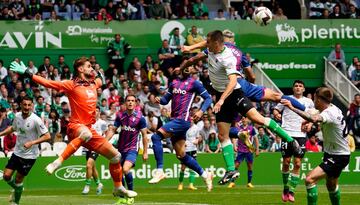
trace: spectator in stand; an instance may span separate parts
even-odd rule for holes
[[[321,149],[316,140],[316,136],[313,134],[311,134],[307,140],[305,144],[306,151],[309,152],[320,152],[321,150]]]
[[[276,11],[274,16],[273,17],[274,20],[286,20],[288,19],[286,15],[284,15],[282,8],[279,7]]]
[[[141,103],[145,105],[149,100],[148,98],[150,94],[149,86],[148,83],[142,83],[142,90],[137,94],[137,98],[139,99]]]
[[[112,87],[108,90],[110,90],[110,97],[108,98],[108,102],[109,106],[109,108],[111,104],[115,104],[116,107],[119,107],[121,102],[123,102],[123,100],[118,94],[117,96],[116,89]]]
[[[49,56],[45,56],[43,59],[43,64],[39,66],[38,72],[46,71],[47,73],[49,70],[50,64],[50,60],[51,60]]]
[[[80,17],[81,20],[88,20],[86,21],[94,20],[94,18],[90,12],[90,9],[89,8],[85,8],[83,13]]]
[[[41,117],[43,112],[44,112],[45,108],[44,98],[42,96],[39,96],[36,98],[36,102],[34,108],[36,116],[37,114],[40,118]]]
[[[320,18],[325,19],[329,19],[330,17],[329,18],[330,13],[329,15],[329,10],[325,9],[324,9],[322,13],[322,17]]]
[[[150,18],[158,20],[164,18],[165,16],[165,9],[163,5],[162,5],[160,0],[154,0],[154,2],[151,6],[150,4],[149,13]]]
[[[203,13],[200,19],[203,20],[209,20],[209,14],[210,13],[206,12],[204,13]]]
[[[216,20],[226,20],[226,18],[225,18],[223,9],[218,9],[217,14],[217,16],[213,19]]]
[[[340,7],[341,13],[345,15],[347,18],[351,12],[350,10],[351,5],[354,5],[355,3],[355,1],[351,0],[344,0],[340,1]]]
[[[127,43],[126,42],[124,37],[123,37],[119,34],[115,34],[115,39],[109,43],[109,45],[107,49],[107,53],[108,53],[110,59],[110,63],[114,64],[118,70],[120,75],[123,74],[124,74],[124,64],[126,56],[129,52],[131,48],[131,46]]]
[[[258,133],[257,137],[259,142],[259,148],[260,152],[267,152],[269,148],[269,139],[268,135],[267,135],[264,127],[259,127],[258,129]]]
[[[70,80],[72,78],[72,74],[69,67],[67,66],[65,66],[65,68],[64,66],[60,76],[61,80],[67,80],[65,79]]]
[[[178,17],[174,15],[171,8],[170,4],[171,0],[162,0],[163,5],[165,10],[165,18],[168,19],[175,19]]]
[[[147,74],[144,68],[141,67],[141,63],[139,61],[135,61],[137,62],[134,62],[134,69],[133,69],[129,71],[128,70],[128,75],[129,79],[134,79],[134,76],[135,74],[139,76],[140,77],[136,80],[141,83],[142,82],[146,82],[147,80]]]
[[[59,115],[56,110],[51,110],[49,116],[47,123],[44,124],[48,127],[48,128],[51,138],[51,142],[54,143],[55,141],[56,137],[60,134],[61,128],[59,117]],[[60,141],[58,140],[56,140],[56,141]]]
[[[148,18],[146,12],[146,10],[147,8],[149,6],[144,3],[144,0],[139,0],[136,4],[135,6],[137,10],[136,14],[135,15],[135,20],[146,20]]]
[[[112,124],[113,125],[115,121],[116,117],[116,114],[118,110],[116,106],[115,102],[111,103],[110,102],[109,108],[110,109],[106,111],[107,121],[110,123],[108,124]]]
[[[169,68],[173,68],[174,67],[175,55],[173,50],[169,47],[169,43],[168,40],[164,39],[162,43],[162,47],[158,49],[158,57],[161,62],[160,67],[166,74],[168,76],[169,76],[171,72],[170,73]]]
[[[183,0],[177,5],[177,9],[173,10],[175,14],[176,15],[177,15],[179,19],[191,19],[195,18],[194,16],[192,4],[188,1],[190,0]]]
[[[142,67],[144,68],[147,73],[152,69],[154,68],[154,62],[151,55],[148,55],[146,58],[146,59]]]
[[[360,135],[360,94],[356,94],[353,101],[350,105],[349,108],[348,121],[347,123],[349,127],[349,130],[352,131],[353,135],[357,137],[359,137]]]
[[[347,17],[342,13],[339,5],[335,5],[333,9],[333,11],[329,16],[330,19],[343,19]]]
[[[354,5],[351,4],[350,6],[350,10],[348,14],[348,17],[351,19],[358,19],[359,17],[359,13]]]
[[[55,0],[44,0],[40,1],[41,3],[41,7],[43,12],[50,12],[54,10],[54,6]]]
[[[357,62],[356,64],[356,68],[353,72],[352,70],[351,79],[352,83],[358,88],[360,88],[360,62]]]
[[[270,149],[271,152],[281,152],[281,138],[278,136],[276,136],[275,140],[272,144],[272,145]]]
[[[241,18],[239,14],[238,15],[238,11],[236,11],[234,7],[230,7],[229,10],[229,20],[241,20]]]
[[[6,76],[7,78],[8,72],[7,70],[6,67],[2,66],[4,65],[3,60],[0,59],[0,81],[4,82],[3,81],[5,78]]]
[[[309,17],[312,19],[318,19],[322,18],[322,14],[324,9],[325,8],[323,3],[319,0],[313,0],[315,1],[310,1]]]
[[[198,35],[198,31],[196,26],[192,26],[190,34],[188,34],[187,39],[187,45],[191,46],[198,43],[202,42],[204,39],[199,33]],[[193,55],[197,55],[196,54],[202,51],[199,49],[195,49],[191,51],[192,56]]]
[[[220,153],[221,151],[220,143],[217,137],[217,135],[215,129],[211,129],[209,133],[209,136],[207,140],[206,139],[205,152],[210,153]]]
[[[50,17],[46,20],[51,21],[59,21],[60,19],[57,15],[55,11],[51,11],[50,13]]]
[[[25,6],[22,0],[14,0],[9,6],[9,10],[11,10],[11,11],[14,16],[16,20],[19,20],[23,18],[24,15],[25,17]]]
[[[356,56],[354,56],[352,60],[352,62],[350,66],[348,67],[347,74],[348,78],[351,79],[352,73],[355,69],[356,71],[356,66],[359,61],[359,58]]]
[[[149,111],[149,112],[145,119],[146,119],[146,121],[147,127],[149,132],[150,130],[150,134],[151,133],[157,132],[156,131],[158,127],[159,120],[158,117],[156,117],[152,111]]]
[[[344,51],[342,50],[341,45],[340,43],[336,43],[335,46],[334,50],[331,51],[328,57],[328,60],[332,62],[346,77],[346,64]],[[335,6],[334,9],[339,8],[338,6]]]
[[[6,108],[2,107],[0,109],[0,132],[4,130],[9,126],[11,125],[11,121],[8,117],[7,119],[7,112]]]
[[[160,110],[160,106],[156,101],[156,97],[152,92],[149,96],[149,101],[145,104],[144,109],[144,115],[149,115],[150,111],[151,112],[155,115],[153,116],[159,117],[161,115]]]
[[[112,20],[114,19],[112,18],[111,14],[107,13],[106,9],[105,8],[101,8],[99,11],[99,12],[97,16],[97,20],[100,21],[104,21],[105,23],[106,24],[107,24]]]
[[[121,5],[122,10],[123,12],[123,16],[124,16],[126,20],[130,20],[135,19],[135,15],[137,11],[137,8],[135,7],[126,0],[122,0]]]
[[[5,155],[8,155],[9,152],[13,152],[16,144],[16,140],[17,136],[13,133],[12,133],[10,134],[9,134],[5,136],[4,137],[4,151]]]
[[[156,78],[158,82],[159,80],[161,88],[166,89],[167,89],[168,85],[168,79],[164,74],[162,70],[157,70],[156,73]]]
[[[332,1],[334,0],[326,0],[323,4],[325,9],[323,10],[327,10],[329,14],[333,11],[333,7],[337,4]]]
[[[180,36],[180,31],[178,27],[175,27],[172,33],[174,34],[170,35],[168,42],[169,42],[169,46],[173,51],[175,55],[181,55],[181,47],[184,45],[185,41],[185,40],[181,34]]]
[[[63,56],[62,54],[58,56],[58,59],[57,68],[59,68],[60,73],[61,73],[64,67],[70,67],[65,63],[65,59],[64,54]]]
[[[0,17],[0,20],[15,20],[14,14],[12,12],[8,7],[3,7]]]
[[[249,7],[251,7],[249,3],[249,0],[243,0],[243,1],[241,5],[238,10],[239,12],[240,17],[243,19],[245,18],[246,15],[247,17],[247,12]]]
[[[248,14],[242,18],[244,19],[247,20],[252,20],[253,15],[254,11],[254,8],[253,7],[249,7],[246,13]]]
[[[196,19],[200,19],[204,13],[208,13],[209,11],[208,12],[208,7],[204,4],[202,0],[196,0],[194,4],[193,5],[193,12]]]

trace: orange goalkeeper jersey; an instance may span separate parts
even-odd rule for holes
[[[76,123],[83,124],[88,126],[94,124],[96,120],[95,121],[97,98],[97,90],[102,84],[100,79],[96,79],[93,83],[85,83],[74,80],[54,81],[45,79],[45,78],[35,75],[34,74],[32,80],[37,83],[42,85],[45,87],[54,89],[65,93],[69,100],[71,110],[70,123]]]

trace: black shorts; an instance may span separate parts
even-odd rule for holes
[[[246,97],[244,95],[243,91],[240,89],[235,89],[226,99],[221,107],[220,111],[216,114],[216,120],[217,122],[221,122],[232,123],[239,113],[244,116],[246,116],[246,114],[249,110],[253,108],[253,105],[251,101]],[[220,99],[220,98],[223,93],[221,92],[216,92],[216,100]]]
[[[27,176],[29,172],[33,166],[36,160],[37,159],[25,159],[18,156],[14,154],[12,154],[12,155],[6,166],[7,169],[15,170],[19,173],[24,176]]]
[[[289,143],[287,142],[282,141],[281,144],[281,151],[282,157],[291,157],[293,156],[299,158],[303,158],[305,154],[306,150],[305,146],[307,138],[305,137],[293,137],[293,139],[297,141],[300,147],[301,147],[302,153],[301,155],[292,152],[294,151],[289,147]]]
[[[98,153],[91,151],[86,151],[86,160],[87,162],[89,158],[92,158],[95,162],[96,160],[99,155]]]
[[[192,157],[196,160],[197,155],[197,151],[189,151],[191,152],[186,152],[186,155],[188,155]],[[183,164],[182,162],[181,164]]]
[[[331,155],[327,153],[324,153],[323,162],[319,165],[324,171],[327,175],[329,177],[338,178],[340,175],[342,171],[349,163],[350,159],[350,155]]]

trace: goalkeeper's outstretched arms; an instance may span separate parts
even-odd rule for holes
[[[58,81],[48,80],[42,77],[37,75],[33,75],[30,71],[21,60],[20,63],[13,61],[10,65],[10,70],[14,72],[29,78],[30,79],[34,82],[39,84],[45,87],[54,89],[59,91],[64,89],[66,86],[64,82],[66,81]]]

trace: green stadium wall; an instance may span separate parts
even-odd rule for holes
[[[103,68],[107,68],[108,60],[105,49],[115,33],[120,33],[133,47],[125,62],[126,67],[134,56],[138,56],[142,62],[149,53],[156,59],[158,49],[161,45],[161,39],[167,39],[175,27],[179,27],[181,34],[185,39],[193,25],[197,26],[200,34],[204,36],[210,31],[217,29],[221,30],[228,29],[235,32],[236,44],[245,52],[250,52],[254,58],[258,58],[261,62],[261,67],[275,82],[280,87],[288,87],[294,79],[303,79],[310,88],[322,85],[324,67],[323,56],[327,56],[336,42],[342,43],[345,51],[347,64],[351,62],[352,57],[358,55],[360,44],[360,22],[356,20],[301,20],[273,21],[269,26],[263,27],[258,26],[251,21],[161,21],[150,20],[142,21],[111,22],[107,25],[102,22],[90,21],[62,21],[58,22],[36,21],[1,21],[0,44],[0,59],[4,60],[7,67],[15,57],[20,57],[23,61],[34,60],[37,66],[41,64],[45,55],[52,57],[52,63],[56,63],[58,55],[62,54],[66,56],[66,61],[69,65],[75,58],[83,55],[87,56],[95,54],[99,63]]]
[[[66,161],[60,169],[56,171],[54,175],[48,176],[44,170],[47,164],[53,161],[55,157],[39,157],[25,181],[25,187],[30,189],[37,188],[73,188],[77,187],[80,189],[83,187],[86,173],[85,172],[86,163],[85,156],[81,157],[77,157],[73,156]],[[254,161],[253,185],[281,185],[282,181],[281,170],[281,156],[279,152],[276,153],[261,153]],[[154,156],[150,155],[149,160],[146,164],[142,162],[141,156],[138,157],[135,169],[134,168],[135,178],[134,183],[136,187],[145,187],[150,186],[147,181],[151,179],[151,175],[156,169]],[[203,167],[215,174],[214,184],[220,179],[219,176],[223,176],[225,171],[223,157],[221,154],[199,154],[197,160]],[[152,185],[161,187],[166,186],[171,186],[176,187],[178,181],[180,166],[179,162],[174,154],[164,154],[164,170],[168,178],[157,185]],[[360,152],[352,153],[349,166],[344,169],[339,181],[339,184],[360,185]],[[321,163],[323,153],[307,153],[301,165],[301,185],[307,173]],[[110,173],[108,167],[108,162],[104,157],[99,157],[96,162],[97,167],[102,181],[107,188],[112,187],[112,182],[110,178]],[[247,184],[247,175],[246,164],[240,165],[240,178],[236,182],[240,184]],[[7,189],[8,185],[2,180],[3,171],[0,171],[0,189]],[[0,158],[0,168],[5,167],[8,159],[6,158]],[[196,185],[203,185],[203,181],[197,177]],[[184,177],[188,178],[188,171]],[[187,183],[187,179],[183,182]]]

